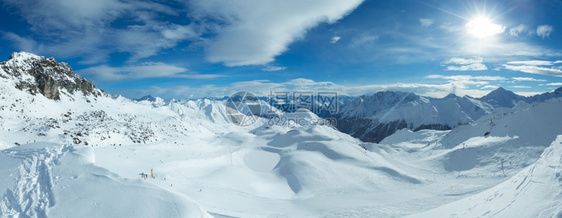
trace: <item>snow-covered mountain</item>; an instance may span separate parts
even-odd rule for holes
[[[562,87],[552,92],[529,97],[520,96],[501,87],[478,99],[467,96],[461,97],[451,94],[443,98],[433,98],[420,96],[411,93],[387,91],[377,93],[371,96],[362,96],[342,106],[337,114],[333,115],[337,120],[337,128],[341,131],[349,134],[364,141],[373,142],[378,142],[399,130],[405,128],[415,131],[424,129],[443,130],[448,130],[458,126],[471,123],[483,116],[491,113],[499,108],[511,108],[521,101],[532,104],[546,101],[553,98],[562,97]]]
[[[441,99],[419,96],[412,93],[387,91],[377,93],[372,96],[362,96],[357,99],[342,106],[338,114],[334,115],[337,119],[337,128],[341,131],[347,133],[364,141],[374,142],[378,142],[399,130],[405,128],[416,131],[424,129],[447,130],[459,125],[470,123],[484,115],[488,114],[494,110],[493,106],[469,97],[461,97],[451,94]]]

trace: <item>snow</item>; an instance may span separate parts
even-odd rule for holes
[[[557,98],[529,104],[520,101],[515,107],[470,113],[465,110],[479,102],[474,99],[451,96],[438,100],[422,97],[402,100],[410,106],[398,106],[386,117],[402,116],[421,124],[433,120],[449,121],[463,115],[469,123],[446,131],[401,129],[378,144],[362,142],[327,125],[317,125],[310,121],[322,119],[309,111],[299,111],[290,114],[274,113],[287,119],[307,121],[288,125],[260,117],[255,124],[242,127],[232,124],[228,119],[224,101],[207,99],[193,100],[165,100],[160,99],[135,101],[123,97],[85,96],[80,92],[62,96],[58,102],[39,95],[31,95],[14,87],[14,78],[0,78],[0,217],[311,217],[394,217],[401,216],[424,217],[558,217],[562,215],[562,167],[562,117],[558,114],[562,105],[562,98]],[[381,101],[391,109],[401,98]],[[411,116],[413,110],[428,117]],[[451,107],[463,109],[450,111]]]
[[[434,209],[420,214],[416,214],[411,217],[558,217],[562,216],[562,134],[545,150],[538,161],[526,168],[509,179],[487,190],[477,194]]]
[[[121,178],[105,169],[96,166],[81,155],[72,147],[49,143],[35,143],[3,150],[0,154],[4,168],[8,164],[13,171],[3,171],[17,180],[11,187],[5,180],[2,184],[2,189],[6,191],[0,204],[0,210],[4,216],[15,217],[25,216],[38,217],[52,216],[56,217],[72,215],[82,217],[86,216],[95,217],[120,216],[142,216],[153,217],[158,216],[177,217],[186,215],[192,217],[202,217],[207,215],[191,199],[164,191],[150,184]],[[127,210],[115,210],[117,206],[127,208]]]

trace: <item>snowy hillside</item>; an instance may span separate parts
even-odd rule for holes
[[[539,160],[515,175],[511,178],[485,191],[458,201],[448,204],[420,214],[416,214],[411,217],[562,217],[562,135],[559,135],[552,143],[542,154]]]

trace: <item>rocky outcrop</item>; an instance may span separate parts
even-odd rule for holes
[[[98,89],[88,80],[74,73],[71,67],[66,63],[59,63],[53,58],[47,58],[24,52],[12,53],[8,61],[0,63],[0,77],[8,79],[13,79],[15,87],[35,95],[39,93],[52,100],[60,100],[61,94],[68,93],[70,96],[77,92],[81,92],[85,96],[92,95],[96,97],[106,95],[104,92]]]

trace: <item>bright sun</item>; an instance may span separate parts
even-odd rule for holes
[[[494,24],[491,20],[487,18],[482,16],[478,16],[467,23],[466,26],[468,33],[473,36],[479,38],[487,38],[504,32],[505,28],[505,26]]]

